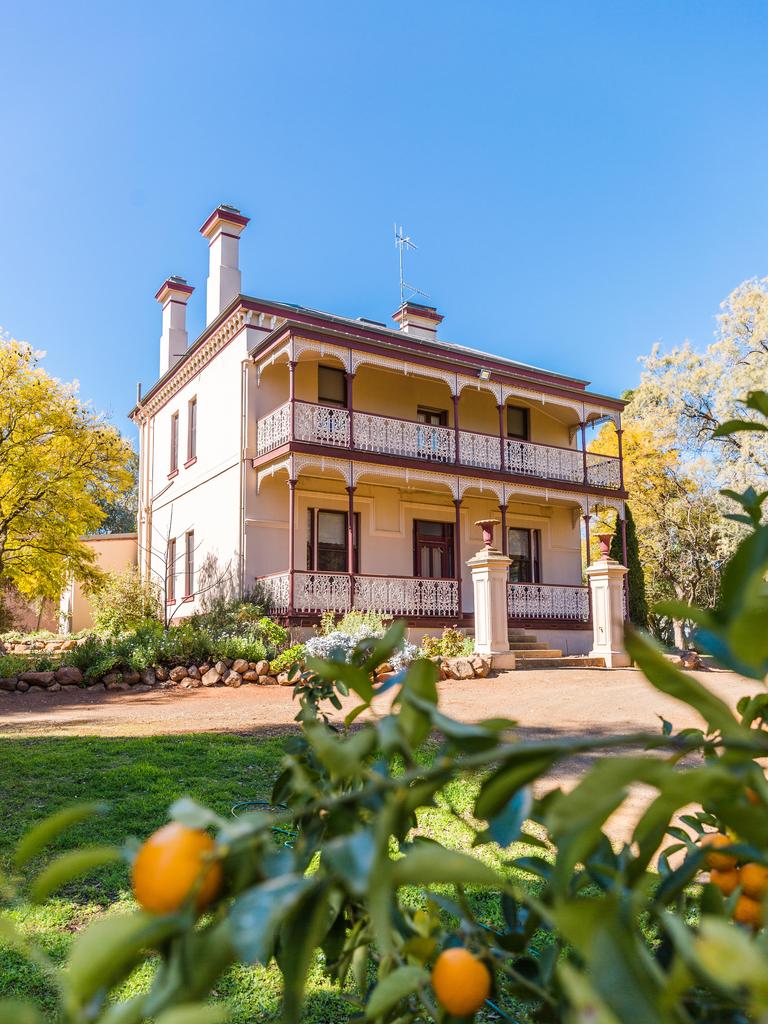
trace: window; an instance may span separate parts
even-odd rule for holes
[[[347,545],[348,512],[324,510],[309,508],[308,516],[307,569],[311,571],[332,572],[348,572]],[[354,572],[359,572],[359,513],[354,513],[353,524]]]
[[[347,403],[347,382],[345,372],[341,369],[319,365],[318,370],[318,402],[345,407]]]
[[[540,531],[523,528],[508,528],[508,555],[511,561],[508,572],[509,581],[513,583],[535,583],[540,582]]]
[[[166,577],[166,599],[168,603],[175,602],[176,560],[176,540],[171,538],[168,542],[167,554]]]
[[[414,576],[422,578],[454,578],[454,524],[418,520],[414,520]]]
[[[434,426],[447,426],[447,411],[443,410],[430,409],[425,407],[419,407],[417,411],[417,420],[418,422]]]
[[[510,405],[507,408],[507,437],[525,440],[529,440],[529,409]]]
[[[179,413],[175,412],[171,418],[170,451],[170,473],[176,473],[178,470],[179,424]]]
[[[193,397],[188,404],[187,454],[187,462],[190,462],[196,458],[196,441],[197,419],[197,398]]]
[[[194,593],[194,575],[195,571],[194,562],[194,531],[188,531],[185,536],[185,549],[184,580],[185,588],[184,593],[185,599],[191,598]]]

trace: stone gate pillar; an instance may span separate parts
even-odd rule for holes
[[[590,587],[593,630],[593,647],[588,656],[604,658],[607,668],[627,667],[632,663],[624,646],[624,577],[629,569],[610,557],[609,551],[612,534],[599,535],[601,557],[586,569]]]
[[[494,668],[514,668],[514,654],[510,652],[508,632],[507,589],[508,568],[511,563],[510,559],[493,546],[493,527],[499,520],[482,520],[477,523],[483,530],[484,547],[466,562],[471,571],[474,594],[475,648],[478,654],[493,655]]]

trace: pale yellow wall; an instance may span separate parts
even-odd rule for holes
[[[114,534],[85,538],[83,543],[95,553],[97,567],[102,571],[108,573],[119,573],[137,564],[137,534]],[[69,606],[71,631],[76,632],[90,628],[93,624],[90,601],[78,582],[72,582],[67,597]]]

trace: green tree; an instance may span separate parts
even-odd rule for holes
[[[100,505],[106,516],[98,528],[98,534],[109,534],[132,533],[136,531],[138,504],[138,455],[132,450],[126,467],[131,476],[131,484],[125,492],[113,499],[101,501]]]
[[[627,585],[629,619],[637,628],[648,629],[648,605],[646,597],[644,574],[641,562],[636,527],[630,507],[626,505],[626,523]],[[620,521],[617,521],[617,528],[612,540],[610,552],[611,557],[621,562],[623,554]]]

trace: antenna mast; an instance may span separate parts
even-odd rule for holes
[[[403,226],[398,227],[395,223],[394,228],[395,244],[399,251],[399,272],[400,304],[401,308],[407,299],[417,295],[426,298],[430,298],[427,293],[406,282],[404,278],[404,255],[405,251],[418,249],[416,245],[409,236],[404,234]]]

